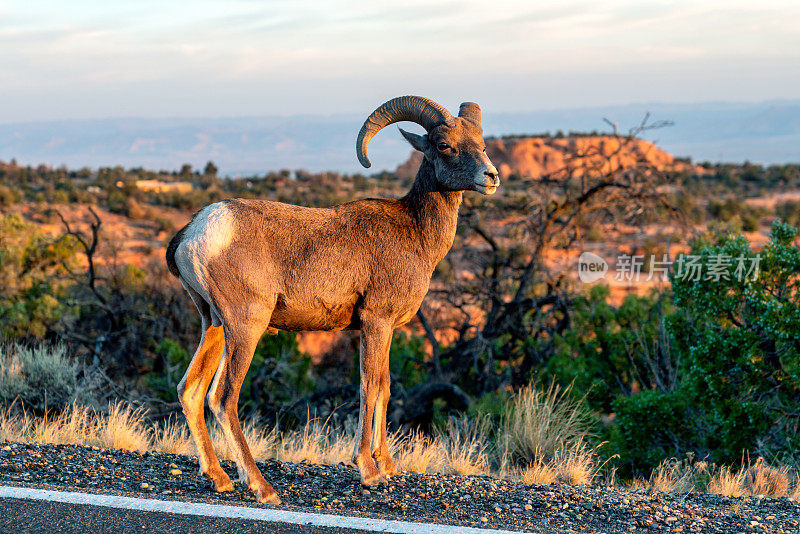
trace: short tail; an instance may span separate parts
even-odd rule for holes
[[[166,262],[169,270],[174,276],[179,277],[180,273],[175,260],[175,254],[177,249],[181,242],[190,222],[178,231],[171,240],[166,251]]]

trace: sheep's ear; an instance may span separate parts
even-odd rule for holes
[[[415,149],[421,152],[425,153],[429,146],[429,143],[426,136],[419,135],[406,131],[401,128],[398,128],[404,137],[411,145]]]

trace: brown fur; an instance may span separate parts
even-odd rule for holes
[[[239,199],[223,201],[235,224],[230,241],[223,250],[201,266],[189,264],[191,257],[180,249],[191,223],[178,233],[168,249],[167,258],[171,271],[179,276],[203,317],[204,336],[196,355],[178,389],[200,455],[202,472],[214,480],[218,492],[233,488],[214,455],[202,417],[202,396],[209,387],[208,402],[224,431],[234,453],[241,480],[254,490],[261,502],[280,502],[273,488],[261,477],[241,432],[237,414],[238,394],[258,340],[267,327],[295,331],[361,329],[361,405],[358,442],[353,457],[365,485],[396,471],[387,447],[385,414],[389,396],[389,348],[393,329],[412,319],[427,291],[433,270],[452,245],[463,190],[472,189],[491,193],[499,183],[496,171],[483,152],[484,146],[480,126],[466,119],[456,118],[434,129],[425,137],[402,133],[425,156],[411,191],[402,199],[366,199],[324,209],[298,207],[275,202]],[[193,287],[192,275],[200,266],[203,273],[203,288]],[[192,235],[203,235],[203,227],[192,227]],[[446,141],[448,149],[436,145]]]

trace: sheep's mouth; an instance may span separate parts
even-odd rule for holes
[[[495,183],[491,183],[487,180],[475,183],[475,189],[476,191],[488,196],[494,194],[499,186],[500,185],[499,180],[496,180]]]

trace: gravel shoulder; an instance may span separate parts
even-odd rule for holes
[[[269,461],[258,463],[262,472],[278,492],[284,503],[275,508],[299,511],[535,532],[576,532],[599,533],[648,532],[708,532],[731,533],[747,532],[800,533],[800,503],[786,498],[733,498],[693,493],[681,495],[639,490],[635,491],[603,486],[526,485],[488,477],[406,473],[391,479],[388,484],[368,489],[361,488],[356,468],[344,465],[330,466],[287,463]],[[197,458],[188,456],[107,450],[73,445],[39,445],[2,442],[0,446],[0,484],[172,500],[259,507],[248,489],[239,484],[233,492],[216,494],[210,481],[199,475]],[[234,480],[237,471],[231,462],[223,462],[223,467]]]

